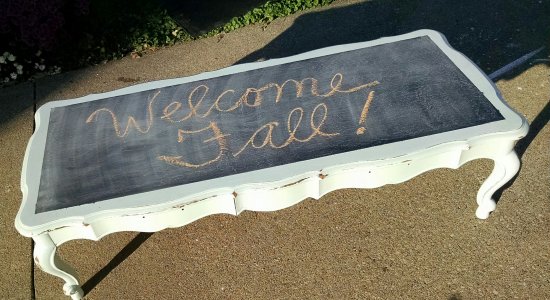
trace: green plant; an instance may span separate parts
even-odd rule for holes
[[[253,9],[245,14],[244,15],[232,18],[228,23],[219,28],[213,30],[206,35],[209,36],[224,32],[228,32],[245,26],[250,24],[271,22],[275,19],[293,14],[300,11],[320,6],[327,5],[335,1],[333,0],[279,0],[277,1],[268,1],[264,4],[258,7]]]
[[[32,0],[6,0],[11,5],[6,12],[19,11],[19,14],[6,14],[12,19],[0,17],[0,38],[9,38],[21,31],[18,27],[8,27],[12,23],[25,29],[30,33],[9,43],[9,48],[0,47],[0,84],[27,79],[37,73],[56,73],[62,69],[71,69],[119,58],[129,54],[139,56],[149,50],[174,44],[180,42],[194,39],[168,15],[167,11],[160,8],[156,2],[147,0],[121,0],[117,1],[105,0],[42,0],[45,11],[50,7],[54,7],[56,21],[42,33],[32,31],[33,27],[23,27],[30,24],[27,20],[30,13],[38,15],[42,12],[33,10]],[[233,18],[226,24],[198,38],[215,35],[222,32],[228,32],[250,24],[271,22],[275,19],[303,10],[332,3],[335,0],[280,0],[269,1],[241,16]],[[27,10],[15,9],[23,4],[29,6]]]
[[[88,13],[89,0],[45,0],[41,1],[29,0],[0,0],[0,38],[3,42],[0,46],[0,84],[24,80],[38,73],[44,73],[59,72],[59,67],[55,66],[51,59],[50,53],[57,51],[61,40],[68,35],[67,29],[74,27],[75,21]]]
[[[172,45],[177,42],[190,39],[189,35],[162,9],[154,2],[145,0],[129,1],[116,1],[98,0],[91,3],[90,14],[81,24],[82,31],[79,39],[78,52],[73,54],[76,59],[73,63],[77,66],[93,64],[103,61],[119,58],[130,53],[141,55],[146,50]]]
[[[38,73],[46,73],[51,74],[60,72],[61,68],[57,66],[48,64],[46,59],[42,57],[42,51],[39,50],[31,55],[25,55],[21,56],[5,51],[0,56],[0,85],[23,80],[28,78]]]

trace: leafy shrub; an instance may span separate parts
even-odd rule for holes
[[[138,56],[147,50],[165,46],[169,46],[181,41],[191,40],[191,36],[172,19],[165,10],[161,9],[155,1],[141,0],[0,0],[0,40],[9,42],[0,44],[0,84],[25,79],[40,72],[55,73],[62,69],[71,69],[122,57],[130,53]],[[279,17],[286,16],[301,10],[328,4],[335,0],[280,0],[269,1],[241,16],[233,18],[230,22],[205,35],[210,36],[223,32],[228,32],[247,25],[260,22],[269,22]]]
[[[170,18],[165,10],[161,9],[154,1],[142,0],[133,1],[125,0],[112,1],[108,0],[96,0],[91,3],[89,16],[81,24],[82,31],[78,47],[80,53],[74,53],[78,59],[74,64],[79,65],[93,64],[105,60],[119,58],[131,52],[140,53],[148,49],[172,45],[176,42],[190,38],[185,31]]]
[[[247,25],[257,23],[266,22],[270,22],[277,18],[287,16],[297,12],[315,7],[327,5],[335,1],[336,0],[279,0],[275,1],[268,1],[264,4],[252,10],[241,16],[233,18],[226,24],[220,28],[212,31],[208,35],[216,34],[222,32],[228,32]]]
[[[72,22],[86,14],[88,10],[89,0],[0,0],[0,40],[3,41],[0,47],[0,84],[28,77],[36,72],[59,70],[55,66],[46,64],[49,60],[47,54],[57,50],[61,40],[67,36],[66,28],[71,28]]]
[[[6,51],[2,54],[0,54],[0,84],[5,84],[26,78],[38,72],[57,73],[61,70],[58,66],[53,65],[49,66],[46,64],[46,60],[42,56],[42,52],[38,51],[33,55],[27,55],[22,58]]]

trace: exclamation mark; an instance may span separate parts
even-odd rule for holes
[[[365,126],[366,124],[366,120],[368,113],[370,105],[374,97],[374,91],[370,91],[367,98],[362,111],[361,114],[359,121],[359,125],[364,125],[357,129],[356,134],[359,135],[363,134],[366,130]]]

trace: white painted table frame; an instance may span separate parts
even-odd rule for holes
[[[159,81],[134,86],[103,94],[96,94],[76,99],[46,103],[36,113],[36,130],[29,142],[24,159],[21,183],[23,201],[15,221],[16,228],[23,235],[35,240],[34,260],[42,270],[64,280],[63,292],[74,299],[82,299],[83,293],[76,272],[59,258],[55,251],[57,247],[70,240],[81,239],[98,240],[107,234],[124,231],[155,232],[167,228],[179,227],[209,215],[222,213],[237,215],[244,210],[259,211],[273,211],[288,207],[308,198],[318,199],[331,191],[346,188],[373,188],[403,182],[429,170],[440,168],[457,168],[469,161],[480,158],[494,159],[494,169],[478,191],[476,216],[483,220],[497,207],[492,195],[519,171],[520,162],[513,149],[516,142],[527,134],[528,126],[527,121],[511,109],[501,98],[492,81],[467,58],[450,47],[442,35],[432,30],[421,30],[400,36],[384,38],[373,41],[325,48],[290,57],[234,66],[220,70],[184,78]],[[452,131],[289,164],[255,171],[152,191],[74,207],[35,214],[42,162],[51,108],[63,106],[210,78],[367,47],[413,38],[427,35],[458,67],[504,116],[504,120]]]

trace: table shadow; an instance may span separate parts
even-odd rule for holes
[[[459,1],[417,0],[404,1],[392,0],[373,0],[366,2],[340,7],[330,8],[305,14],[297,18],[289,28],[264,47],[244,57],[237,63],[243,63],[288,56],[329,46],[374,40],[381,37],[398,35],[421,29],[430,29],[438,31],[445,35],[452,47],[463,53],[488,74],[526,54],[545,45],[547,49],[539,55],[547,55],[550,43],[550,1],[524,1],[504,0],[490,1],[468,0]]]
[[[85,296],[94,288],[112,271],[121,263],[125,260],[143,244],[147,239],[151,237],[154,233],[144,232],[140,232],[106,265],[81,286],[84,292]]]

